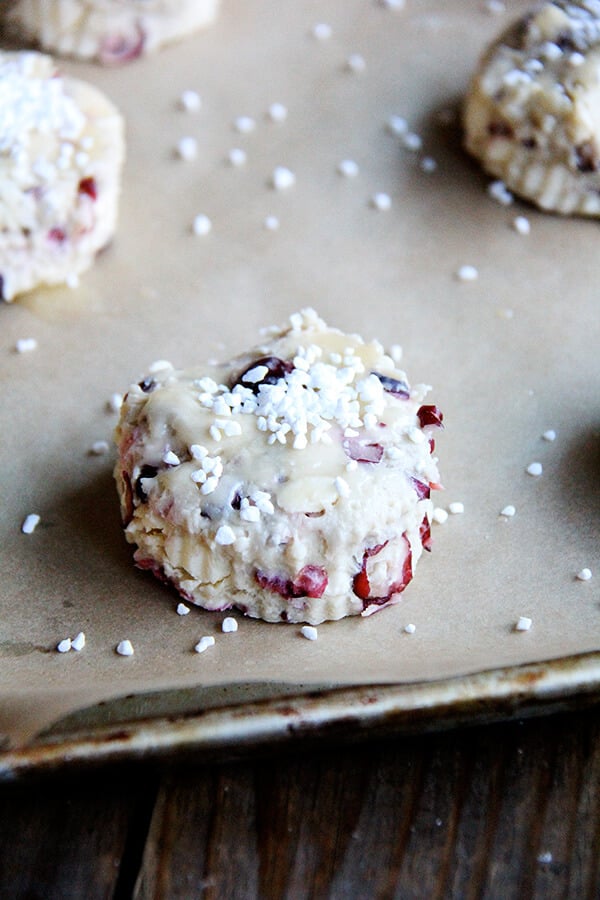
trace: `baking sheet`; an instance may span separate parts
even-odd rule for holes
[[[600,610],[597,580],[576,580],[583,566],[597,574],[600,441],[597,223],[546,216],[518,202],[503,208],[486,194],[487,181],[460,148],[460,129],[449,121],[484,43],[527,4],[512,2],[504,15],[491,16],[479,2],[408,2],[402,11],[364,0],[295,3],[290,0],[226,0],[215,27],[118,71],[65,62],[64,70],[94,82],[119,104],[127,119],[128,151],[118,235],[77,289],[41,289],[0,310],[0,439],[4,464],[0,532],[3,559],[0,604],[0,732],[18,746],[69,713],[123,695],[244,684],[248,703],[263,684],[346,686],[427,682],[599,650]],[[121,533],[110,456],[91,456],[93,441],[110,438],[115,421],[105,402],[162,357],[182,366],[238,352],[257,340],[258,330],[310,304],[332,325],[402,346],[409,377],[435,386],[430,398],[444,410],[447,427],[437,443],[445,491],[438,503],[464,502],[465,512],[434,528],[434,546],[398,606],[368,618],[321,625],[316,643],[301,639],[298,627],[240,619],[237,634],[220,634],[221,615],[194,610],[186,618],[175,615],[176,596],[136,569]],[[410,152],[385,127],[391,114],[402,115],[423,139],[422,151]],[[287,165],[296,174],[296,186],[278,193],[268,183],[276,165]],[[187,134],[199,139],[198,159],[186,163],[174,153],[178,139]],[[194,115],[180,110],[177,99],[187,87],[200,91],[203,107]],[[56,643],[83,630],[88,640],[84,651],[57,654]],[[197,212],[209,215],[214,227],[204,238],[192,235],[190,225]],[[354,178],[341,177],[336,167],[343,158],[355,159],[361,172]],[[42,516],[34,535],[22,535],[20,524],[30,511]],[[202,634],[215,634],[216,647],[199,656],[192,649]],[[255,117],[255,131],[241,135],[232,124],[240,114]],[[285,103],[289,117],[277,125],[266,113],[273,102]],[[24,336],[38,339],[37,351],[17,355],[14,343]],[[247,150],[247,165],[233,168],[226,159],[234,146]],[[113,649],[124,637],[133,641],[135,656],[120,659]],[[380,212],[369,201],[377,191],[390,194],[392,207]],[[519,213],[531,221],[531,235],[518,235],[511,223]],[[461,282],[455,274],[463,264],[476,265],[479,278]],[[330,40],[318,41],[311,32],[317,21],[332,25]],[[521,614],[533,618],[531,631],[515,634],[514,625]],[[367,65],[358,73],[346,65],[351,54],[360,54]],[[525,473],[532,460],[544,464],[541,478]],[[436,159],[435,172],[422,171],[423,156]],[[281,221],[276,232],[263,227],[269,214]],[[508,503],[518,510],[511,520],[498,515]],[[549,428],[558,434],[552,443],[541,438]]]

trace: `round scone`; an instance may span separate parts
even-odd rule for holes
[[[75,278],[91,265],[97,253],[112,237],[116,226],[121,171],[124,155],[124,122],[117,109],[100,91],[85,82],[60,76],[51,58],[35,52],[0,53],[0,272],[0,297],[6,301],[41,284],[58,284]]]
[[[419,557],[430,545],[431,490],[439,486],[432,434],[443,418],[436,406],[423,404],[428,386],[411,387],[380,345],[327,327],[312,309],[291,316],[289,327],[273,332],[269,342],[225,364],[179,372],[163,361],[127,393],[116,432],[118,455],[115,471],[126,538],[135,546],[135,564],[174,586],[186,600],[213,611],[236,607],[248,615],[270,621],[317,623],[356,614],[366,615],[395,602],[411,580]]]
[[[600,216],[600,0],[553,0],[541,4],[532,12],[517,22],[486,51],[471,82],[464,107],[465,148],[479,160],[486,171],[504,182],[509,189],[543,209],[563,214]]]
[[[152,52],[165,44],[180,39],[213,21],[217,13],[220,0],[14,0],[8,12],[9,19],[29,39],[37,41],[41,47],[57,54],[96,61],[105,64],[121,64]]]

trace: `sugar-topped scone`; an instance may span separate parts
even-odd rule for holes
[[[509,189],[543,209],[564,214],[600,216],[600,0],[553,0],[540,4],[529,14],[517,22],[487,50],[470,85],[464,109],[465,146],[479,161],[488,173],[503,181]]]
[[[8,13],[10,21],[29,39],[37,41],[42,48],[57,54],[92,60],[108,65],[125,63],[154,51],[163,45],[182,38],[213,21],[217,13],[220,0],[13,0]]]
[[[288,327],[275,331],[266,343],[225,364],[181,371],[162,361],[126,395],[116,433],[118,456],[115,473],[126,537],[135,547],[135,564],[174,586],[186,600],[213,611],[236,607],[248,615],[270,621],[317,623],[356,614],[366,615],[395,602],[411,580],[422,550],[430,547],[431,490],[439,487],[433,435],[443,420],[437,406],[424,404],[427,385],[410,386],[380,345],[326,326],[312,309],[292,316]]]
[[[41,284],[57,284],[75,279],[92,264],[98,251],[112,238],[116,225],[121,172],[124,155],[124,123],[116,107],[96,88],[84,82],[61,76],[51,58],[35,52],[0,53],[0,297],[6,301]]]

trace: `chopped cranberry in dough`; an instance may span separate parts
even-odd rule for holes
[[[90,84],[60,75],[50,57],[35,52],[0,53],[0,261],[0,298],[7,301],[40,285],[71,283],[94,262],[97,253],[111,240],[116,227],[121,171],[124,155],[124,124],[120,113],[104,95]]]
[[[423,406],[428,387],[410,383],[379,344],[328,327],[310,308],[291,316],[289,325],[270,334],[268,342],[224,364],[179,371],[168,365],[135,383],[124,398],[116,434],[118,457],[115,472],[126,539],[134,546],[134,562],[177,590],[185,601],[219,612],[234,607],[250,616],[270,621],[317,623],[356,614],[368,615],[397,601],[412,579],[422,551],[431,549],[432,491],[440,487],[432,436],[442,425],[442,415],[436,406]],[[415,430],[421,431],[423,440],[415,440]]]

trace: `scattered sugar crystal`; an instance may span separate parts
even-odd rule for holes
[[[531,229],[529,220],[524,216],[516,216],[513,220],[513,228],[521,235],[529,235]]]
[[[192,225],[192,230],[195,235],[200,236],[208,235],[212,229],[212,223],[209,217],[204,214],[199,214],[195,216]]]
[[[520,632],[529,631],[532,625],[532,619],[528,617],[524,616],[520,616],[515,626],[515,630]]]
[[[76,273],[73,272],[68,274],[65,280],[66,285],[71,289],[75,289],[79,287],[80,282],[79,277]]]
[[[424,156],[420,162],[420,167],[422,171],[428,174],[434,172],[437,168],[437,163],[435,159],[428,156]]]
[[[371,201],[372,206],[379,211],[386,211],[390,209],[392,204],[391,197],[386,193],[382,192],[378,192],[372,196]]]
[[[70,651],[72,646],[72,642],[70,638],[65,638],[58,643],[56,649],[60,653],[65,653]]]
[[[337,169],[338,173],[348,178],[356,177],[359,173],[359,166],[354,160],[348,159],[344,159],[339,162]]]
[[[99,456],[104,455],[109,452],[109,443],[105,440],[99,440],[92,443],[90,449],[90,453],[95,456]]]
[[[422,138],[417,134],[413,132],[408,132],[402,136],[401,140],[402,146],[406,149],[414,152],[419,151],[422,147]]]
[[[589,581],[592,577],[592,573],[590,569],[586,567],[586,568],[581,569],[577,575],[577,579],[581,581]]]
[[[180,105],[185,111],[192,112],[196,111],[201,108],[202,103],[200,95],[195,90],[187,89],[180,94]]]
[[[214,636],[210,635],[202,636],[200,640],[195,646],[194,649],[196,653],[203,653],[209,648],[215,645],[215,640]]]
[[[346,67],[354,73],[360,73],[366,70],[366,62],[364,58],[361,54],[355,53],[349,56],[346,61]]]
[[[178,155],[182,160],[191,161],[197,157],[198,149],[198,144],[196,138],[189,136],[185,136],[178,141],[177,150]]]
[[[408,623],[404,628],[405,633],[410,634],[414,634],[416,631],[416,626],[412,623]]]
[[[241,148],[232,148],[229,152],[228,156],[228,160],[231,165],[235,167],[240,167],[244,165],[247,161],[247,155],[246,151]]]
[[[507,505],[501,510],[500,515],[507,518],[514,517],[516,513],[516,508],[512,505]]]
[[[180,616],[185,616],[189,614],[190,610],[190,608],[183,603],[179,602],[176,608],[176,613]]]
[[[444,509],[440,507],[435,507],[432,516],[432,521],[438,524],[443,524],[447,522],[448,516],[448,512]]]
[[[22,533],[27,534],[31,534],[34,532],[40,521],[40,516],[37,514],[28,514],[22,524],[21,529]]]
[[[546,851],[539,854],[537,858],[538,863],[545,864],[550,864],[553,860],[553,855],[550,851]]]
[[[282,103],[276,102],[270,105],[268,109],[268,116],[271,121],[275,123],[282,123],[287,119],[288,111],[286,107]]]
[[[162,460],[166,465],[171,466],[176,466],[180,464],[180,460],[178,456],[171,450],[167,450],[163,455]]]
[[[256,522],[260,521],[261,513],[257,506],[248,505],[240,507],[240,518],[244,521],[252,522]]]
[[[234,544],[236,539],[236,535],[231,527],[227,525],[221,525],[217,531],[215,537],[215,542],[220,545],[223,546]]]
[[[401,362],[403,354],[403,349],[401,345],[397,344],[392,344],[389,350],[389,354],[394,363],[397,364]]]
[[[278,230],[280,226],[279,218],[273,215],[268,215],[270,216],[265,217],[263,224],[265,229],[269,231],[274,231]]]
[[[170,361],[163,359],[158,359],[151,363],[151,364],[148,368],[148,372],[151,374],[155,374],[161,371],[168,369],[173,369],[173,365]]]
[[[226,617],[222,623],[222,633],[234,633],[238,631],[238,623],[236,619],[232,617]]]
[[[405,135],[408,131],[408,124],[406,119],[401,116],[393,114],[388,119],[386,125],[387,129],[393,134],[397,136]]]
[[[16,341],[15,348],[18,353],[25,353],[30,352],[38,348],[38,341],[34,338],[21,338]]]
[[[83,632],[79,632],[71,641],[71,647],[73,651],[80,652],[85,645],[86,641],[85,635]]]
[[[255,130],[256,126],[256,122],[254,118],[246,115],[242,115],[235,118],[233,125],[234,129],[240,133],[247,134]]]
[[[497,202],[504,206],[512,205],[514,199],[512,194],[508,189],[502,180],[494,180],[488,185],[487,190],[488,195]]]
[[[542,436],[543,439],[548,442],[552,442],[555,441],[557,435],[555,430],[551,429],[546,431],[545,431]]]
[[[459,501],[449,503],[448,508],[449,512],[454,515],[464,513],[464,504]]]
[[[400,10],[404,9],[406,4],[406,0],[379,0],[379,4],[385,8],[392,10]]]
[[[119,393],[112,393],[107,403],[107,407],[108,411],[115,413],[119,412],[122,406],[123,402],[123,395]]]
[[[189,450],[190,448],[190,453],[194,459],[199,460],[206,458],[208,456],[208,452],[207,448],[201,445],[197,444],[191,444]]]
[[[340,497],[345,497],[349,495],[350,491],[350,487],[347,481],[341,476],[337,476],[334,480],[334,486],[337,492]]]
[[[465,264],[458,269],[456,273],[457,278],[461,281],[475,281],[478,277],[479,274],[477,268],[472,265]]]
[[[571,66],[575,67],[579,67],[585,62],[585,58],[583,54],[579,52],[574,52],[569,56],[568,61]]]
[[[285,190],[291,187],[295,184],[296,180],[295,174],[289,169],[283,166],[277,166],[273,171],[271,181],[273,187],[277,190]]]
[[[325,23],[316,23],[312,29],[312,33],[313,37],[320,41],[324,41],[329,39],[332,34],[332,28],[329,24]]]
[[[506,10],[506,6],[503,0],[484,0],[483,6],[484,10],[493,15],[499,15],[503,14]]]
[[[315,641],[318,639],[318,632],[316,627],[309,625],[304,625],[301,629],[301,635],[308,640]]]
[[[120,641],[116,647],[116,653],[121,656],[129,657],[134,655],[134,649],[132,644],[130,640],[127,639]]]
[[[538,462],[533,462],[527,466],[526,472],[530,475],[536,477],[541,475],[543,471],[542,463]]]

